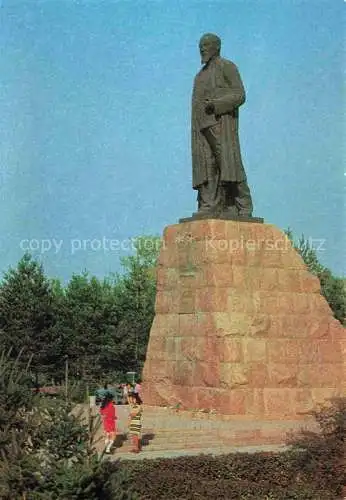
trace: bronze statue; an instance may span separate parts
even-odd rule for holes
[[[199,46],[203,67],[195,77],[192,100],[192,152],[193,188],[198,190],[198,215],[208,214],[221,216],[233,213],[240,217],[251,218],[253,209],[251,195],[241,157],[238,133],[238,120],[239,108],[245,101],[245,93],[242,81],[237,68],[234,63],[220,57],[221,41],[217,35],[207,33],[201,37]]]

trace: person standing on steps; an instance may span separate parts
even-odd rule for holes
[[[102,421],[103,430],[105,443],[105,452],[110,453],[115,440],[116,434],[116,422],[117,418],[116,411],[113,394],[109,393],[106,393],[101,403],[100,409],[100,413]]]
[[[137,394],[139,398],[139,399],[141,405],[141,393],[142,389],[141,384],[141,379],[137,379],[137,380],[135,384],[133,392]]]
[[[133,392],[129,394],[129,403],[130,407],[129,422],[129,433],[132,443],[132,449],[131,451],[135,453],[139,453],[141,447],[140,444],[140,440],[142,424],[142,411],[141,400],[138,394]]]

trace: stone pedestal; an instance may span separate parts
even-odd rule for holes
[[[318,403],[332,397],[345,394],[345,329],[333,316],[331,309],[321,294],[319,280],[308,272],[303,261],[282,232],[272,225],[209,219],[178,224],[167,227],[164,232],[164,241],[159,260],[155,319],[152,325],[143,375],[145,403],[152,405],[172,405],[180,403],[183,408],[196,409],[214,409],[220,413],[255,418],[295,418],[308,412]]]

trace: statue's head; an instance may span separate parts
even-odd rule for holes
[[[199,47],[201,56],[201,60],[202,64],[206,64],[211,58],[219,55],[221,47],[221,39],[216,35],[211,33],[207,33],[202,36],[199,42]]]

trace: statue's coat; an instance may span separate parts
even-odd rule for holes
[[[222,151],[221,162],[221,177],[220,182],[240,182],[246,180],[246,176],[241,157],[238,130],[238,109],[245,101],[245,90],[238,70],[235,64],[218,56],[210,64],[203,67],[195,77],[192,101],[192,138],[191,142],[192,152],[193,185],[194,189],[208,181],[207,172],[208,162],[213,161],[208,146],[201,130],[203,126],[203,120],[209,121],[205,126],[209,126],[219,122],[221,126],[221,147]],[[215,115],[209,118],[204,115],[202,109],[207,98],[215,104]],[[204,78],[204,71],[208,71],[208,77]]]

